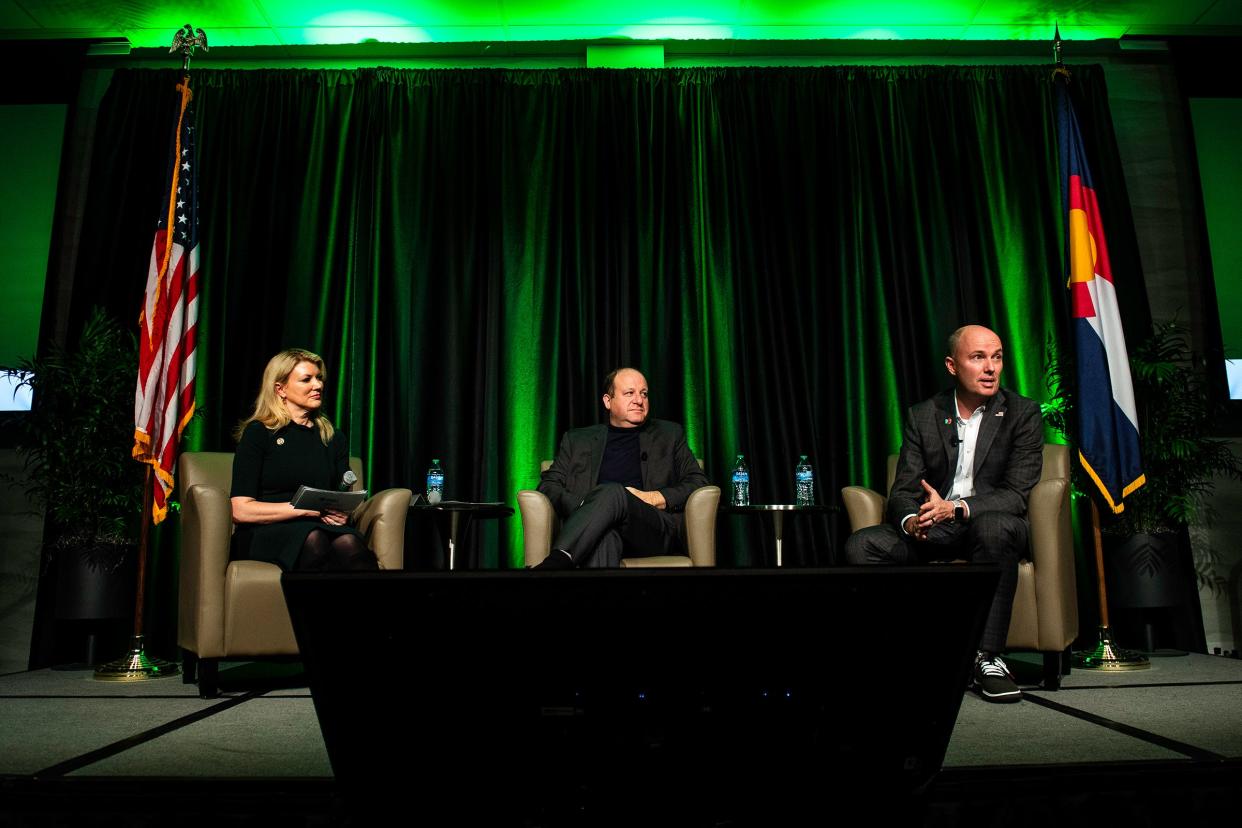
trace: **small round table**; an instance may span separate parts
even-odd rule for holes
[[[424,502],[411,503],[409,508],[411,513],[418,514],[436,513],[450,515],[450,530],[448,544],[448,570],[455,569],[455,552],[458,538],[472,519],[511,517],[515,510],[502,502],[472,502],[444,500],[434,505]]]
[[[800,513],[823,514],[835,511],[835,507],[821,504],[802,505],[788,504],[753,504],[742,506],[722,502],[718,507],[718,512],[730,514],[771,514],[773,520],[775,537],[776,567],[782,567],[782,553],[784,520],[786,513],[796,514]]]

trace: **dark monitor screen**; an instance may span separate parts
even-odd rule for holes
[[[897,795],[923,788],[942,763],[998,574],[990,565],[834,569],[409,573],[285,574],[284,589],[330,760],[339,783],[371,790],[400,791],[416,802],[493,801],[611,791],[610,802],[638,802],[621,790],[648,790],[671,778],[679,797],[758,804],[778,791],[814,790],[817,797],[866,790]]]

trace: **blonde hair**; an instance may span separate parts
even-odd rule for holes
[[[237,425],[233,437],[239,442],[246,427],[252,422],[260,422],[270,431],[276,431],[290,423],[292,419],[282,399],[277,395],[275,385],[286,383],[298,364],[309,361],[319,370],[321,379],[326,383],[326,372],[323,360],[319,355],[302,349],[292,348],[278,353],[269,360],[264,370],[259,391],[256,397],[252,414]],[[335,431],[327,416],[319,412],[311,412],[310,417],[319,429],[321,440],[325,446],[329,444]]]

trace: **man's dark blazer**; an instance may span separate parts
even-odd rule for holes
[[[965,498],[971,518],[986,512],[997,511],[1024,517],[1030,492],[1042,474],[1043,427],[1039,403],[1014,393],[1001,390],[987,404],[979,430],[975,451],[973,477],[975,495]],[[888,520],[899,528],[904,517],[917,513],[926,496],[919,482],[924,479],[946,499],[950,493],[958,458],[955,392],[951,389],[909,408],[903,429],[903,441],[887,506]]]
[[[709,483],[688,446],[682,425],[649,417],[640,433],[639,440],[643,491],[661,491],[666,501],[666,509],[660,514],[679,531],[684,522],[683,512],[686,500],[694,490]],[[588,492],[596,486],[607,438],[607,425],[601,424],[569,431],[563,436],[556,456],[550,468],[542,474],[538,490],[550,499],[557,514],[564,519],[577,509]]]

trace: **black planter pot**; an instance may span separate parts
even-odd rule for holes
[[[133,617],[137,568],[137,550],[133,544],[97,543],[85,546],[61,546],[56,549],[57,584],[55,613],[57,620],[104,620]]]
[[[52,653],[53,663],[79,670],[82,665],[94,666],[122,655],[127,633],[132,629],[135,606],[137,570],[137,548],[132,544],[94,544],[90,545],[59,545],[52,554],[52,565],[55,569],[54,642]]]
[[[1104,536],[1107,597],[1117,638],[1122,645],[1161,655],[1178,654],[1191,650],[1203,651],[1203,633],[1188,539],[1185,532],[1176,533],[1140,534],[1124,537]],[[1160,652],[1160,648],[1173,648],[1173,652]]]
[[[1123,538],[1105,538],[1105,553],[1108,599],[1111,607],[1143,609],[1178,606],[1184,599],[1184,585],[1178,560],[1179,550],[1178,535],[1170,533],[1152,535],[1138,534]]]

